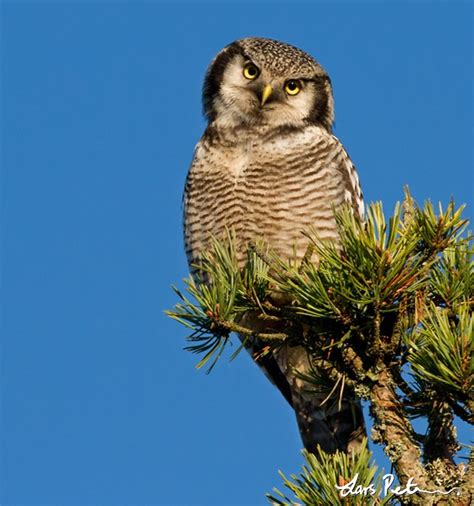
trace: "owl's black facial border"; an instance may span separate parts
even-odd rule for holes
[[[332,96],[332,89],[330,77],[326,75],[319,76],[315,76],[314,78],[305,80],[313,83],[315,94],[315,101],[312,109],[308,117],[309,122],[322,125],[330,131],[332,130],[333,115]]]
[[[203,87],[203,112],[209,121],[214,121],[216,113],[213,102],[219,91],[220,85],[222,81],[224,72],[228,64],[235,56],[240,55],[251,61],[247,58],[239,44],[234,42],[223,49],[217,56],[209,68],[206,74]]]

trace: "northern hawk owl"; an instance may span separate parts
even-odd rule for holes
[[[227,229],[233,230],[242,249],[240,261],[244,262],[244,251],[248,244],[263,238],[269,247],[282,258],[303,259],[309,240],[301,233],[312,226],[323,240],[339,241],[333,209],[345,202],[349,203],[357,215],[363,215],[363,201],[356,170],[341,143],[332,133],[334,114],[331,82],[325,70],[308,54],[288,44],[264,38],[245,38],[232,43],[219,52],[208,68],[203,87],[203,106],[208,125],[196,148],[185,186],[184,199],[184,232],[186,252],[190,265],[198,263],[201,253],[209,247],[211,238],[221,235]],[[302,347],[286,345],[257,362],[280,390],[295,411],[303,443],[308,450],[314,452],[318,443],[324,451],[347,450],[357,445],[365,433],[360,403],[349,394],[339,402],[323,402],[328,393],[317,394],[301,377],[310,368],[307,353]],[[254,339],[250,346],[254,356],[259,355],[262,345]]]

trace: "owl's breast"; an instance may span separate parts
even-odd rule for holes
[[[263,238],[279,255],[286,257],[303,257],[308,241],[302,233],[313,225],[329,236],[335,236],[335,228],[331,205],[340,198],[336,193],[338,175],[324,138],[319,138],[313,128],[312,132],[301,132],[286,136],[260,136],[237,139],[226,146],[199,146],[188,177],[185,194],[185,238],[187,251],[190,258],[195,258],[208,246],[210,237],[223,234],[226,228],[233,229],[243,250],[253,241]]]

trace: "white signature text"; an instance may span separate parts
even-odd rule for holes
[[[447,495],[455,491],[458,496],[460,493],[460,489],[456,487],[449,490],[425,490],[418,487],[412,478],[410,478],[404,487],[400,486],[396,486],[392,488],[395,478],[394,474],[385,474],[382,478],[382,487],[380,492],[383,492],[383,496],[390,494],[398,496],[411,495],[418,493],[437,494]],[[367,486],[363,486],[357,483],[359,476],[358,472],[349,482],[342,485],[335,485],[336,489],[340,490],[340,496],[345,497],[349,495],[354,495],[373,496],[378,493],[376,487],[372,484]]]

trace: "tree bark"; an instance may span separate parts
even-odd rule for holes
[[[430,486],[427,475],[420,461],[420,450],[413,436],[413,430],[404,413],[403,408],[395,392],[393,378],[387,369],[383,368],[376,383],[373,388],[371,396],[372,405],[371,409],[374,420],[374,441],[385,444],[385,452],[393,464],[401,485],[406,486],[411,478],[414,485],[421,489],[430,490]],[[410,496],[411,504],[427,504],[426,496],[419,494]]]

